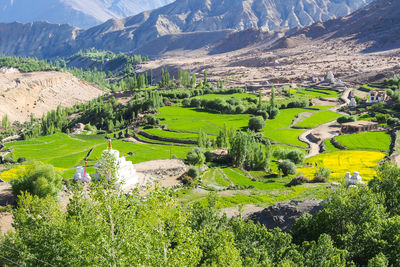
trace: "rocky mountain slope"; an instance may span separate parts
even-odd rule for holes
[[[70,24],[78,27],[85,28],[91,27],[102,23],[111,18],[121,18],[131,16],[147,10],[151,10],[171,3],[174,0],[87,0],[83,1],[79,0],[2,0],[0,3],[0,22],[23,22],[46,21],[58,24]]]
[[[160,54],[163,50],[170,51],[176,49],[177,40],[181,40],[185,33],[191,33],[191,43],[199,41],[206,46],[214,45],[218,35],[222,41],[227,35],[220,32],[229,33],[234,30],[243,30],[251,28],[257,28],[261,30],[272,30],[297,27],[309,25],[316,21],[325,20],[348,14],[373,0],[236,0],[222,0],[218,1],[204,0],[178,0],[173,3],[155,10],[143,12],[135,16],[122,19],[113,19],[87,30],[81,30],[71,29],[70,39],[62,43],[47,45],[47,33],[49,39],[62,39],[63,32],[50,34],[45,30],[40,33],[20,31],[29,27],[17,24],[13,34],[8,33],[13,30],[11,25],[0,25],[0,32],[4,32],[5,36],[1,40],[4,46],[10,48],[6,50],[0,49],[0,53],[5,53],[9,55],[35,55],[41,57],[51,57],[58,53],[59,56],[69,55],[81,49],[94,47],[100,49],[105,49],[117,52],[130,52],[135,50],[151,54]],[[160,51],[147,51],[151,44],[165,42],[169,43],[168,47],[163,46]],[[207,33],[218,32],[218,34],[213,33],[211,37],[212,41],[207,42]],[[38,55],[36,43],[44,43]],[[12,49],[12,45],[16,43],[25,49]],[[24,36],[34,36],[37,38],[28,38]],[[29,26],[34,29],[34,24]],[[32,45],[31,40],[35,40]]]
[[[400,39],[400,2],[392,0],[379,0],[346,17],[332,20],[322,23],[317,23],[305,28],[288,32],[282,37],[283,32],[273,34],[257,30],[240,31],[229,34],[227,38],[211,49],[211,53],[201,55],[187,51],[181,54],[154,60],[143,66],[139,71],[144,72],[150,69],[157,70],[165,66],[174,69],[183,69],[193,72],[198,72],[207,69],[210,74],[210,79],[217,80],[230,76],[236,77],[224,85],[233,87],[266,88],[270,84],[298,84],[311,80],[312,74],[318,74],[322,76],[331,71],[341,80],[353,83],[348,85],[355,87],[363,83],[373,82],[390,77],[400,72]]]
[[[319,39],[323,38],[330,39],[345,39],[350,41],[354,41],[359,44],[365,44],[367,51],[386,50],[400,47],[400,42],[399,38],[400,34],[400,1],[396,0],[378,0],[373,3],[359,10],[348,16],[322,23],[318,23],[300,30],[289,36],[285,39],[304,37],[311,39]]]
[[[21,73],[17,70],[13,69],[0,69],[0,117],[7,114],[11,121],[17,120],[21,122],[29,120],[31,112],[37,117],[41,117],[43,113],[56,109],[58,105],[65,106],[72,106],[77,103],[81,103],[86,102],[103,94],[101,90],[96,87],[77,78],[68,73],[56,72],[45,72]]]
[[[18,55],[42,57],[54,57],[65,54],[66,48],[67,46],[69,50],[71,40],[75,39],[78,33],[77,29],[69,25],[52,24],[45,22],[37,22],[33,23],[24,24],[20,23],[0,23],[0,53],[10,55]]]

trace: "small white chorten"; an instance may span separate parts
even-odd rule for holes
[[[326,77],[326,81],[331,83],[334,84],[335,84],[335,77],[332,71],[329,71]]]
[[[354,172],[352,176],[350,173],[351,172],[347,172],[345,176],[345,182],[347,186],[355,185],[359,184],[364,185],[366,184],[362,181],[362,178],[359,173],[360,172]]]
[[[349,107],[357,107],[357,103],[355,98],[352,98],[349,104]]]
[[[86,167],[80,166],[76,168],[76,172],[73,177],[75,181],[88,182],[92,179],[91,178],[90,176],[86,171],[85,173],[85,168]]]

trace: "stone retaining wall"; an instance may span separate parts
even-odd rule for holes
[[[333,137],[330,142],[331,142],[332,145],[337,148],[341,150],[347,150],[347,148],[339,143],[334,137]]]
[[[171,138],[169,138],[158,136],[153,135],[148,133],[144,131],[139,131],[139,134],[147,138],[160,141],[175,143],[181,144],[196,145],[199,143],[196,141],[190,140],[186,140]]]

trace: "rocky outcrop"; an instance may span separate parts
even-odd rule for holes
[[[314,214],[322,209],[323,200],[310,199],[303,201],[292,201],[288,203],[279,203],[273,206],[271,206],[259,212],[252,213],[246,218],[260,223],[269,229],[280,228],[284,231],[289,231],[293,225],[302,215],[307,213]]]

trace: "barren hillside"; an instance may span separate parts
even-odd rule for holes
[[[0,70],[0,117],[7,113],[11,121],[17,120],[21,122],[28,121],[31,113],[37,117],[41,117],[43,113],[55,109],[58,105],[67,106],[72,106],[77,103],[88,101],[101,95],[103,91],[79,79],[68,73],[54,72],[45,72],[21,73],[16,70],[9,70]]]
[[[183,69],[191,71],[201,71],[208,68],[211,79],[216,80],[231,76],[226,85],[258,88],[274,83],[293,83],[298,84],[311,79],[312,74],[326,75],[327,71],[333,71],[336,76],[345,81],[359,83],[376,81],[383,78],[392,76],[400,71],[400,44],[397,38],[400,32],[399,1],[385,0],[378,0],[372,4],[346,17],[312,25],[281,37],[279,33],[272,34],[258,30],[249,30],[232,33],[210,52],[217,53],[239,49],[235,51],[221,54],[199,56],[193,53],[186,53],[180,57],[172,56],[153,61],[142,68],[145,72],[146,68],[157,69],[163,66],[167,66],[172,69]],[[241,44],[235,46],[231,44]]]

